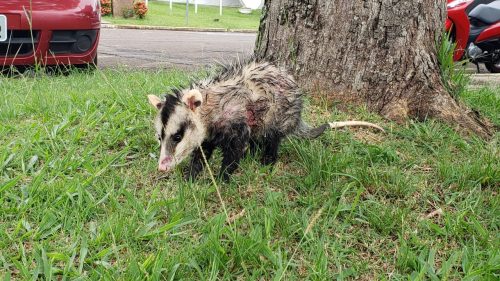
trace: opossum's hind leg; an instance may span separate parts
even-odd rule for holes
[[[203,169],[204,165],[205,165],[203,157],[202,152],[198,147],[193,153],[189,166],[187,166],[185,171],[184,172],[184,177],[187,181],[191,179],[192,180],[196,179],[196,178]],[[210,158],[212,154],[215,147],[212,143],[208,142],[206,142],[202,144],[202,148],[204,153],[207,160],[207,162]]]
[[[264,137],[263,142],[263,148],[261,162],[264,165],[273,165],[276,163],[278,155],[278,151],[280,143],[282,138],[280,134],[274,133],[273,134],[269,134]]]
[[[238,167],[238,165],[242,158],[244,157],[245,151],[250,139],[250,130],[246,123],[234,124],[230,129],[231,133],[226,136],[222,142],[221,146],[223,157],[220,174],[220,176],[224,181],[228,182],[230,176]]]

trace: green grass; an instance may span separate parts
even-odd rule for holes
[[[41,74],[31,78],[0,78],[0,278],[7,280],[49,279],[132,280],[353,280],[498,280],[500,266],[499,133],[489,143],[473,138],[464,139],[448,127],[438,122],[410,123],[404,126],[389,123],[362,109],[354,108],[348,115],[332,109],[323,100],[307,100],[307,119],[314,123],[327,120],[364,119],[383,124],[389,132],[382,134],[361,130],[328,132],[314,141],[284,140],[278,163],[274,170],[260,166],[256,159],[246,158],[230,184],[220,184],[221,195],[230,217],[240,214],[228,225],[224,211],[206,171],[197,183],[184,183],[178,170],[170,179],[161,179],[156,171],[158,149],[152,126],[153,111],[147,103],[146,94],[163,93],[167,87],[187,81],[187,73],[108,70],[50,77]],[[500,89],[464,92],[463,98],[499,125]],[[220,155],[209,162],[215,171],[219,167]],[[443,215],[426,218],[428,214],[441,207]]]
[[[440,37],[440,41],[436,42],[438,60],[441,72],[441,76],[443,84],[448,91],[451,95],[458,98],[466,89],[470,82],[470,75],[466,74],[466,67],[467,61],[463,61],[455,62],[453,59],[454,52],[456,48],[456,43],[452,42],[448,33],[443,33]]]
[[[257,31],[261,13],[258,9],[249,14],[243,14],[239,13],[237,8],[224,7],[222,16],[219,15],[219,7],[199,5],[197,15],[193,4],[189,6],[189,21],[187,26],[185,20],[185,4],[178,4],[174,3],[172,13],[169,11],[169,2],[154,2],[150,1],[148,15],[143,19],[130,18],[126,19],[121,16],[113,17],[102,18],[114,24],[122,24],[145,25],[157,26],[180,27],[220,28],[231,29],[253,29]]]

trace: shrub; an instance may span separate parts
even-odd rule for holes
[[[101,8],[101,14],[102,16],[106,16],[112,14],[112,0],[100,0]]]
[[[138,0],[139,1],[134,1],[133,7],[134,13],[139,19],[143,19],[148,11],[148,9],[144,1]]]
[[[124,18],[130,18],[134,16],[134,10],[130,8],[123,8],[122,10],[122,14]]]

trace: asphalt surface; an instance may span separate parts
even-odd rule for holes
[[[195,69],[211,63],[231,60],[238,57],[242,58],[251,55],[257,34],[241,33],[205,32],[173,31],[161,30],[117,29],[101,28],[100,44],[98,50],[98,65],[103,68],[114,67],[129,67],[146,69],[167,68],[178,67],[188,69]]]
[[[103,68],[116,67],[147,69],[170,68],[196,69],[218,62],[230,61],[238,57],[242,58],[251,55],[257,34],[247,33],[203,32],[159,30],[124,29],[102,28],[98,52],[99,60],[98,65]],[[500,74],[490,74],[482,67],[481,73],[477,74],[475,66],[470,65],[467,71],[472,73],[472,84],[479,86],[491,85],[500,87]]]

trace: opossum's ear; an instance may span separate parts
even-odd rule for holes
[[[186,105],[186,106],[194,112],[197,108],[201,106],[203,102],[202,94],[197,90],[193,89],[194,90],[190,90],[182,96],[182,100]]]
[[[155,107],[156,109],[160,109],[163,105],[163,103],[160,99],[160,98],[154,95],[148,95],[148,99],[151,105]]]

